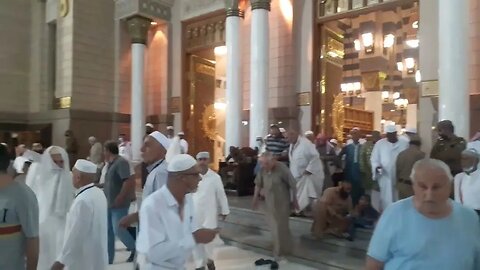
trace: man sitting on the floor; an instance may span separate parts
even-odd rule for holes
[[[365,194],[360,197],[359,203],[352,212],[352,213],[349,217],[350,222],[348,230],[347,240],[354,241],[356,228],[360,228],[373,229],[380,215],[371,205],[371,197]]]
[[[352,183],[344,181],[339,183],[339,187],[331,187],[325,190],[323,196],[318,200],[314,209],[314,222],[312,226],[312,233],[315,237],[320,238],[322,237],[324,233],[332,234],[338,237],[349,237],[346,233],[350,223],[348,215],[352,209],[352,200],[350,194],[352,188]]]

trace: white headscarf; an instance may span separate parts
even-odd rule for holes
[[[33,171],[28,171],[35,174],[30,182],[31,186],[30,186],[37,196],[39,204],[39,213],[40,223],[46,220],[49,216],[54,215],[61,217],[65,217],[69,209],[74,198],[74,194],[75,190],[73,186],[68,155],[63,148],[56,146],[51,146],[45,151],[37,168]],[[52,160],[51,154],[60,154],[64,162],[62,169]]]

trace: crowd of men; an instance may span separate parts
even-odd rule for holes
[[[119,238],[131,253],[127,261],[135,261],[139,269],[184,269],[188,258],[193,257],[196,270],[215,269],[212,249],[220,243],[218,219],[225,219],[230,212],[221,177],[209,168],[210,156],[209,152],[198,152],[195,159],[188,154],[188,145],[181,132],[174,136],[173,128],[168,127],[165,133],[153,130],[153,125],[148,125],[141,152],[143,162],[137,165],[131,156],[131,145],[123,134],[117,140],[100,143],[93,136],[88,139],[91,146],[89,157],[75,160],[73,132],[68,132],[67,150],[54,145],[43,151],[37,146],[29,150],[24,145],[17,146],[17,158],[11,162],[7,147],[0,144],[0,206],[2,222],[0,229],[0,269],[54,269],[104,269],[115,260],[115,239]],[[252,208],[257,209],[262,203],[272,236],[274,261],[258,259],[256,265],[269,264],[271,269],[279,269],[279,264],[292,250],[289,216],[313,215],[312,234],[319,239],[328,234],[354,241],[356,227],[376,228],[367,253],[367,270],[390,269],[480,269],[480,221],[475,211],[480,215],[479,185],[480,136],[475,136],[470,143],[454,135],[454,125],[449,121],[440,121],[436,127],[439,137],[428,159],[420,149],[421,141],[415,130],[408,130],[405,135],[398,136],[396,126],[386,126],[384,138],[376,130],[362,139],[362,130],[353,128],[343,148],[341,142],[308,132],[302,135],[296,130],[282,130],[273,124],[267,138],[257,138],[259,157]],[[144,178],[143,193],[139,199],[135,194],[136,178],[140,174]],[[138,209],[131,209],[132,201],[137,201]]]

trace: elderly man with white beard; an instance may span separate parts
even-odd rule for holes
[[[76,163],[72,171],[73,177],[72,181],[74,186],[77,190],[74,201],[68,213],[64,238],[63,247],[56,262],[52,266],[51,270],[60,270],[64,269],[73,270],[82,270],[86,269],[99,270],[106,270],[108,262],[107,237],[107,201],[103,191],[94,185],[97,171],[97,165],[87,160],[79,159]]]
[[[31,180],[29,183],[31,188],[35,193],[37,197],[39,206],[39,226],[40,252],[38,265],[38,269],[49,269],[56,260],[63,243],[67,214],[74,198],[74,188],[72,182],[72,178],[68,156],[65,150],[58,146],[51,146],[43,154],[39,165],[37,169],[28,173],[36,173],[30,176]]]
[[[290,144],[289,152],[290,170],[297,183],[297,198],[299,207],[298,211],[301,212],[322,194],[324,179],[325,177],[323,167],[318,152],[315,147],[309,140],[304,137],[300,136],[298,132],[294,130],[290,130],[288,133],[288,140]]]
[[[230,212],[227,197],[220,176],[209,168],[210,158],[210,154],[207,152],[201,152],[196,155],[198,165],[200,170],[201,180],[198,185],[197,192],[193,193],[194,215],[199,226],[204,228],[215,229],[218,227],[218,220],[219,214],[224,221]],[[212,259],[214,245],[218,242],[220,245],[221,241],[217,235],[214,242],[207,244],[197,244],[193,252],[193,254],[196,270],[205,270],[205,266],[207,266],[208,270],[215,270],[215,265]]]

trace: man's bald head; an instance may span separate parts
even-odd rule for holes
[[[442,161],[434,159],[422,159],[414,164],[411,175],[411,180],[413,181],[414,199],[416,208],[424,215],[433,217],[442,215],[449,208],[445,206],[448,202],[451,191],[451,184],[453,177],[448,166]]]

